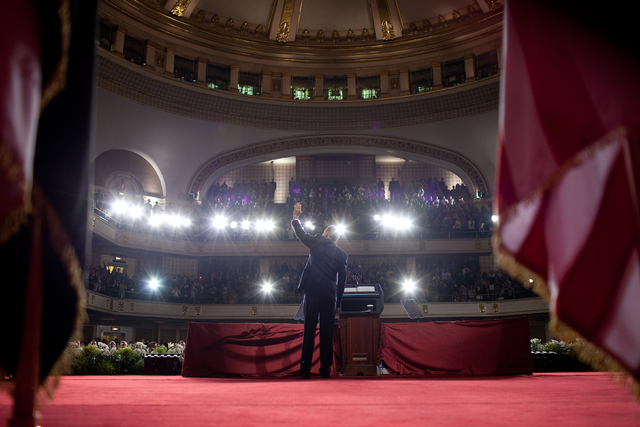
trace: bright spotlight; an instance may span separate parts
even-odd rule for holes
[[[272,221],[268,220],[259,220],[256,224],[258,231],[270,231],[273,229],[274,225]]]
[[[214,227],[220,229],[224,228],[226,225],[226,219],[224,216],[220,215],[219,215],[214,218],[213,218],[212,222]]]
[[[238,223],[235,221],[233,221],[230,223],[230,227],[235,230],[238,227]]]
[[[157,227],[161,225],[163,221],[163,220],[162,216],[158,215],[153,215],[149,217],[149,222],[153,227]]]
[[[142,211],[140,207],[131,207],[128,212],[128,215],[134,219],[139,218],[142,216]]]
[[[396,228],[400,230],[406,230],[412,227],[412,223],[410,219],[406,218],[399,218],[396,224]]]
[[[498,222],[499,218],[498,215],[491,215],[493,216],[491,218],[492,222],[496,223],[494,222]]]
[[[272,291],[272,287],[271,283],[267,282],[266,282],[262,284],[262,291],[266,293],[270,293]]]
[[[125,202],[121,200],[117,200],[112,204],[112,208],[115,213],[120,214],[125,213],[127,210]]]
[[[315,226],[314,225],[312,221],[306,221],[305,223],[305,227],[311,229]]]
[[[180,225],[182,221],[182,218],[177,215],[171,215],[165,219],[169,224],[175,227]]]
[[[191,221],[190,219],[186,217],[182,217],[181,219],[180,217],[180,226],[184,227],[188,227],[191,225]]]
[[[158,280],[154,278],[155,279],[151,279],[149,283],[149,287],[154,290],[158,288],[159,286],[159,282]]]
[[[243,230],[248,230],[250,227],[250,222],[246,220],[244,220],[241,225]]]
[[[347,230],[345,225],[343,224],[338,224],[336,227],[339,234],[340,235],[341,235],[345,234]]]
[[[415,281],[411,280],[412,279],[408,279],[404,281],[403,286],[403,287],[406,292],[412,292],[415,288]]]
[[[379,214],[375,214],[377,215],[374,215],[374,220],[377,222],[381,221],[382,218],[381,217]]]

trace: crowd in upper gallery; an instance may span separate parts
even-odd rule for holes
[[[87,289],[121,299],[141,299],[177,303],[200,304],[220,304],[299,303],[301,299],[297,287],[303,268],[303,258],[297,263],[273,263],[267,276],[260,273],[255,263],[247,262],[241,267],[231,267],[224,264],[211,264],[205,269],[209,273],[195,278],[185,275],[145,276],[135,273],[130,277],[120,270],[94,266],[88,270],[85,282]],[[477,257],[473,260],[458,255],[422,256],[416,260],[416,272],[406,272],[406,264],[399,260],[376,261],[362,257],[351,257],[347,273],[347,284],[381,284],[385,302],[398,302],[404,298],[412,297],[418,301],[437,302],[494,301],[534,297],[533,293],[521,283],[500,270],[481,271]]]
[[[213,184],[208,190],[201,204],[193,204],[187,208],[174,208],[170,202],[163,208],[156,202],[130,199],[97,191],[94,196],[95,212],[119,228],[138,233],[146,233],[169,238],[209,241],[220,239],[244,240],[267,239],[295,239],[289,223],[294,203],[301,202],[303,212],[301,219],[305,229],[313,234],[332,224],[344,225],[348,239],[428,238],[436,237],[489,235],[493,227],[489,203],[475,203],[464,183],[448,188],[444,181],[425,177],[401,182],[392,178],[386,190],[384,181],[362,181],[357,183],[321,184],[314,179],[290,180],[286,204],[274,204],[276,182],[238,182],[228,186],[226,182]]]

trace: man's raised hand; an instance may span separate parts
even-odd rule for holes
[[[294,206],[293,216],[294,218],[298,218],[302,212],[301,203],[295,203]]]

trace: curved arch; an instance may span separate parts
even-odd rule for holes
[[[146,154],[137,150],[125,149],[111,149],[102,153],[94,159],[95,169],[95,176],[94,185],[107,187],[109,180],[124,173],[129,174],[137,180],[144,194],[150,195],[161,198],[166,197],[166,186],[161,171],[155,162]]]
[[[194,195],[204,190],[207,186],[224,173],[240,167],[280,157],[299,155],[325,154],[329,152],[336,153],[361,153],[365,150],[367,154],[393,155],[407,159],[430,163],[443,167],[457,174],[475,195],[479,192],[489,195],[489,188],[486,180],[479,168],[470,160],[458,153],[421,142],[386,137],[330,135],[321,135],[274,140],[223,153],[206,161],[194,174],[191,178],[187,189],[187,194]]]

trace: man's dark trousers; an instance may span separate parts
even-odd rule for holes
[[[325,376],[330,375],[331,368],[333,361],[333,346],[335,307],[335,301],[315,299],[305,296],[304,311],[305,315],[303,345],[302,347],[301,368],[302,373],[309,373],[311,369],[313,354],[316,329],[319,317],[320,323],[320,375]]]

